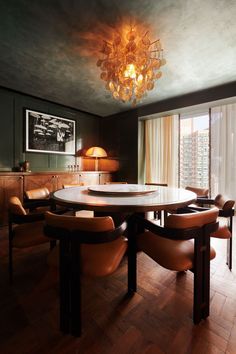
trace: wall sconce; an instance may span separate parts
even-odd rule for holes
[[[98,159],[100,158],[107,157],[107,153],[106,152],[103,148],[99,147],[92,147],[88,149],[86,153],[86,156],[95,158],[95,171],[98,171]]]

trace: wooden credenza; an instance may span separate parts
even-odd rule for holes
[[[104,171],[80,171],[76,172],[37,172],[33,173],[9,172],[0,172],[0,225],[6,225],[8,216],[8,201],[11,196],[17,196],[22,202],[23,200],[24,191],[42,187],[47,187],[50,192],[52,192],[62,188],[64,184],[77,184],[82,182],[86,185],[103,184],[106,182],[112,181],[112,173]]]

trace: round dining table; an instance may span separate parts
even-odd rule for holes
[[[98,213],[115,216],[116,213],[123,213],[128,215],[128,229],[127,233],[128,241],[128,294],[136,293],[136,255],[135,236],[137,231],[132,216],[138,214],[144,216],[146,212],[153,211],[172,210],[184,207],[195,201],[197,197],[195,193],[187,190],[160,186],[141,185],[133,184],[112,184],[108,185],[78,186],[60,190],[53,193],[52,197],[55,203],[74,210],[92,210]],[[73,243],[69,246],[64,246],[60,240],[60,248],[61,252],[60,261],[60,327],[62,332],[74,335],[80,335],[80,331],[77,327],[77,324],[73,325],[78,319],[77,313],[78,309],[76,302],[70,299],[79,298],[76,282],[79,282],[72,274],[74,270],[72,266],[68,268],[64,265],[68,263],[68,250],[72,250]]]
[[[53,193],[53,199],[58,204],[79,210],[80,209],[107,212],[142,213],[150,211],[171,210],[184,207],[195,201],[197,197],[195,193],[184,189],[157,186],[133,184],[110,184],[106,185],[84,186],[73,187],[59,190]]]

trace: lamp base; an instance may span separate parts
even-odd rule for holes
[[[95,158],[95,171],[98,171],[98,158]]]

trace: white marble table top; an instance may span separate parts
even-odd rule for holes
[[[195,201],[197,196],[193,192],[183,189],[158,186],[151,186],[130,184],[116,185],[106,185],[110,192],[111,193],[100,194],[96,192],[99,190],[104,191],[104,185],[88,186],[75,187],[59,190],[53,193],[54,200],[59,204],[79,209],[84,209],[88,210],[101,211],[128,212],[141,212],[162,210],[181,207],[183,207]],[[146,194],[122,195],[122,192],[133,190],[139,190],[150,191]],[[151,187],[153,187],[154,192],[151,192]],[[120,190],[121,194],[116,192]],[[112,194],[112,191],[118,194]],[[93,188],[95,192],[92,191]]]

